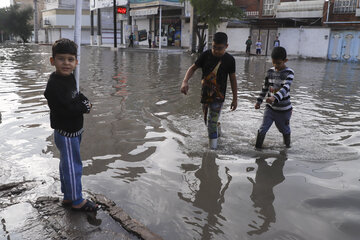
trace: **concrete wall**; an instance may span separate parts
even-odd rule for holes
[[[63,8],[65,8],[74,9],[76,1],[72,0],[46,0],[45,3],[45,8],[48,9]],[[84,9],[90,9],[90,4],[89,0],[83,0],[82,7]]]
[[[250,33],[250,28],[227,28],[227,23],[221,23],[217,28],[217,32],[221,31],[227,33],[229,45],[228,50],[229,51],[245,52],[246,48],[245,43]],[[185,22],[182,26],[182,36],[181,43],[183,48],[189,48],[191,40],[190,39],[191,34],[190,33],[190,24]],[[196,35],[197,43],[198,45],[198,40]],[[205,33],[208,34],[206,29]]]
[[[90,29],[82,29],[81,36],[81,44],[90,44]],[[74,29],[61,29],[61,38],[67,38],[73,40],[74,40]]]
[[[46,34],[44,29],[40,29],[38,32],[38,39],[39,43],[46,43]]]
[[[184,48],[189,48],[191,43],[190,23],[185,23],[184,19],[182,22],[181,31],[182,31],[181,36],[181,46]]]
[[[224,22],[217,27],[217,32],[225,32],[228,36],[228,42],[229,46],[227,50],[229,51],[244,52],[245,52],[246,48],[245,42],[250,34],[250,28],[229,28],[227,27],[228,23]]]
[[[226,34],[227,32],[228,36],[228,40],[229,44],[228,50],[230,51],[245,52],[246,48],[245,42],[250,34],[250,28],[227,28]]]
[[[53,26],[66,26],[73,27],[75,24],[75,15],[71,14],[58,14],[56,15],[51,15],[44,17],[44,19],[48,19]],[[89,27],[90,25],[90,15],[84,15],[83,13],[82,17],[81,22],[82,20],[82,26],[85,27],[83,26]],[[97,19],[97,15],[94,15],[94,24],[96,27]]]
[[[281,45],[287,49],[288,55],[295,55],[301,57],[310,57],[321,58],[326,59],[327,57],[330,35],[330,28],[278,28],[279,38]]]
[[[39,42],[42,43],[47,43],[51,44],[55,42],[57,40],[61,38],[67,38],[73,40],[74,40],[74,29],[62,28],[63,29],[57,28],[53,28],[55,29],[48,29],[48,39],[46,39],[46,30],[42,29],[43,30],[39,30]],[[90,29],[82,29],[81,38],[81,44],[90,44]]]
[[[53,43],[57,40],[61,38],[61,36],[60,29],[49,29],[48,34],[49,43]]]

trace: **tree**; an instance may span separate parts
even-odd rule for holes
[[[0,31],[1,37],[0,41],[3,41],[4,34],[6,34],[5,29],[5,23],[6,11],[5,11],[6,9],[5,8],[1,8],[0,11]]]
[[[32,34],[33,25],[30,22],[33,16],[33,11],[32,7],[25,8],[21,10],[19,6],[15,4],[7,8],[0,9],[0,30],[8,34],[16,36],[21,38],[25,44]]]
[[[205,31],[208,27],[209,30],[215,30],[218,25],[225,19],[241,19],[244,15],[243,11],[239,7],[235,6],[235,0],[188,0],[194,8],[194,15],[195,27],[195,31],[198,38],[199,43],[198,52],[202,53],[206,44],[206,36]],[[180,0],[183,2],[186,0]]]

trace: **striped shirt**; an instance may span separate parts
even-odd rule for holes
[[[67,132],[63,130],[57,129],[56,130],[59,134],[65,137],[67,137],[71,138],[80,136],[84,131],[83,127],[82,129],[79,130],[79,131],[71,133]]]
[[[292,83],[294,76],[294,71],[287,67],[280,71],[276,71],[274,67],[271,67],[267,72],[262,90],[257,100],[258,103],[261,104],[266,96],[269,97],[274,96],[275,100],[273,104],[266,104],[271,108],[276,111],[286,111],[292,109],[292,106],[290,100],[290,87]]]

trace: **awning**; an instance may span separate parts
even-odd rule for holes
[[[156,7],[152,7],[154,8],[146,8],[142,9],[130,10],[130,16],[134,17],[135,16],[141,16],[154,15],[158,14],[158,9],[160,8]]]

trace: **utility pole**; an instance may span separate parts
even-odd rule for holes
[[[81,60],[80,62],[81,56],[81,28],[82,22],[81,24],[82,12],[82,5],[83,1],[81,0],[76,0],[75,15],[75,25],[74,40],[78,47],[77,52],[77,56],[78,64],[75,70],[75,76],[77,88],[78,92],[79,91],[80,71],[80,66]]]
[[[330,21],[329,20],[330,5],[330,0],[326,0],[328,6],[327,7],[327,11],[326,22]]]
[[[198,23],[196,13],[195,7],[191,6],[190,25],[190,30],[191,34],[190,43],[191,43],[190,48],[191,52],[194,53],[196,52],[196,30]]]
[[[36,45],[38,42],[38,7],[37,0],[34,0],[34,36],[35,40],[34,38]]]
[[[117,48],[117,11],[116,0],[113,0],[113,10],[114,26],[114,48]]]
[[[90,16],[91,30],[90,41],[90,45],[93,46],[94,44],[94,10],[90,10]]]
[[[159,50],[161,50],[162,40],[161,42],[162,38],[161,40],[162,25],[162,6],[160,6],[159,11]]]
[[[101,10],[99,7],[97,10],[97,45],[100,46],[102,45],[102,31],[101,27],[102,29],[101,24]]]

